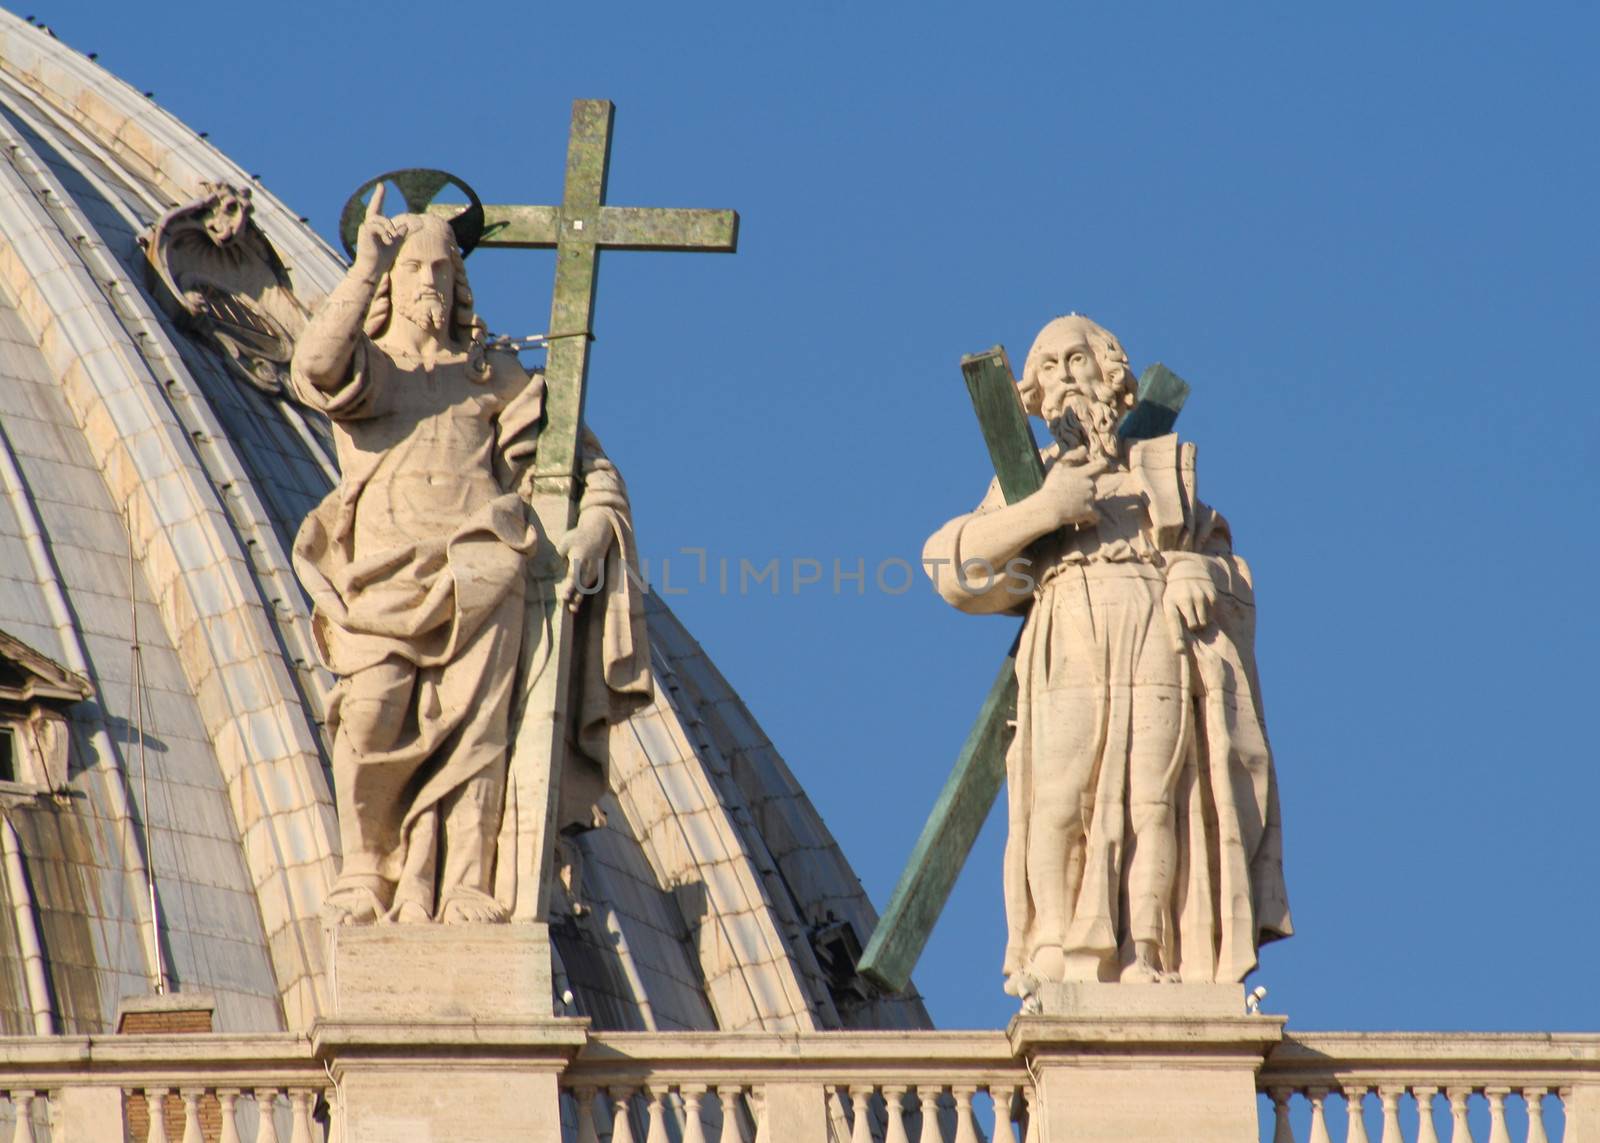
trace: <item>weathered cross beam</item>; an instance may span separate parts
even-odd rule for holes
[[[739,216],[731,210],[684,210],[610,206],[605,203],[614,108],[608,100],[576,100],[573,105],[562,203],[558,206],[485,206],[484,246],[555,249],[557,261],[548,332],[568,335],[550,340],[546,366],[546,418],[527,490],[544,538],[535,563],[524,647],[535,648],[543,666],[529,671],[510,755],[510,777],[519,809],[515,855],[502,852],[499,859],[516,861],[517,879],[513,919],[541,920],[547,917],[561,774],[571,728],[569,703],[573,650],[573,617],[557,596],[565,565],[552,544],[576,524],[579,492],[580,436],[585,400],[599,255],[603,249],[734,252]]]
[[[1005,755],[1014,732],[1017,692],[1014,660],[1019,640],[1014,639],[912,852],[905,869],[857,967],[860,974],[884,989],[897,992],[904,989],[1005,778]],[[1005,502],[1014,503],[1039,490],[1046,475],[1004,349],[998,347],[964,358],[960,364]],[[1160,363],[1146,369],[1139,383],[1137,403],[1117,428],[1126,439],[1145,439],[1170,433],[1190,387]]]

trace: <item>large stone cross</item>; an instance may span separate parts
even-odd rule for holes
[[[533,564],[524,646],[531,660],[510,745],[507,813],[515,813],[515,839],[510,853],[503,843],[498,860],[514,862],[516,888],[511,919],[529,921],[546,919],[561,776],[571,734],[569,702],[573,651],[573,618],[556,596],[565,567],[553,544],[575,525],[578,507],[580,447],[599,257],[602,249],[734,252],[739,218],[732,210],[673,209],[611,206],[605,203],[614,106],[606,100],[574,100],[562,198],[560,205],[487,205],[473,200],[471,207],[427,202],[453,178],[436,171],[397,172],[395,178],[412,210],[424,209],[448,218],[479,212],[477,247],[555,249],[557,261],[547,342],[545,417],[534,464],[523,488],[540,525],[541,543]]]
[[[1017,700],[1015,660],[1020,632],[993,682],[891,898],[859,962],[857,971],[874,983],[894,993],[904,989],[1005,778],[1005,755],[1013,734]],[[961,367],[1005,502],[1013,503],[1039,490],[1046,475],[1004,349],[997,347],[962,359]],[[1145,371],[1138,386],[1138,402],[1118,427],[1119,435],[1133,441],[1170,433],[1190,389],[1185,382],[1158,363]]]

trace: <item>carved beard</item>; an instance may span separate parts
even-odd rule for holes
[[[1055,401],[1048,401],[1043,414],[1054,439],[1067,451],[1087,446],[1090,456],[1117,457],[1119,440],[1116,435],[1117,413],[1108,399],[1073,392],[1063,394]],[[1104,390],[1109,399],[1110,386],[1096,388]]]
[[[402,316],[424,331],[437,335],[442,334],[446,327],[446,305],[442,296],[430,290],[422,290],[403,306],[397,307]]]

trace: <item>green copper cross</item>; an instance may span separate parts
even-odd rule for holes
[[[541,663],[526,681],[510,755],[510,779],[518,811],[514,854],[501,852],[500,861],[514,860],[517,878],[513,919],[527,921],[546,919],[561,770],[570,734],[569,684],[573,658],[572,616],[554,596],[565,569],[552,544],[576,524],[579,492],[580,443],[600,250],[606,249],[734,252],[739,220],[735,211],[618,207],[605,204],[614,107],[608,100],[575,100],[566,160],[563,201],[559,206],[485,205],[481,247],[555,249],[557,261],[549,327],[550,339],[547,356],[545,416],[533,469],[524,488],[543,537],[534,565],[524,645]],[[460,206],[429,207],[445,215],[460,213]]]
[[[547,421],[540,437],[534,480],[535,491],[572,491],[577,474],[578,442],[589,363],[589,337],[573,334],[591,334],[599,256],[602,249],[735,252],[739,217],[733,210],[671,209],[609,206],[605,202],[615,105],[605,100],[574,100],[568,147],[563,200],[559,206],[484,204],[483,248],[556,249],[557,265],[548,333],[561,336],[550,341],[546,365]],[[429,208],[447,214],[460,212],[459,205]]]
[[[862,976],[892,993],[904,989],[1005,778],[1005,755],[1014,732],[1017,697],[1015,662],[1019,633],[994,680],[901,877],[857,967]],[[961,366],[1005,501],[1012,504],[1039,490],[1044,470],[1004,349],[999,347],[963,358]],[[1186,383],[1158,363],[1146,370],[1139,383],[1137,403],[1119,426],[1118,433],[1126,439],[1144,439],[1169,433],[1190,391]]]

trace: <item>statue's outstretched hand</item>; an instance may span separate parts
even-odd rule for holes
[[[402,222],[385,217],[382,212],[385,193],[385,186],[379,182],[369,200],[365,216],[357,232],[356,249],[352,270],[364,277],[374,278],[388,271],[396,259],[402,242],[408,230]]]
[[[557,596],[569,611],[576,612],[585,596],[597,594],[602,587],[605,574],[605,559],[614,541],[614,535],[609,522],[600,515],[581,515],[575,527],[557,539],[555,545],[557,552],[567,560],[567,569],[557,589]]]
[[[1176,560],[1169,567],[1163,602],[1163,609],[1175,651],[1183,652],[1187,642],[1187,632],[1199,631],[1211,622],[1217,595],[1216,588],[1205,566],[1192,560]]]

